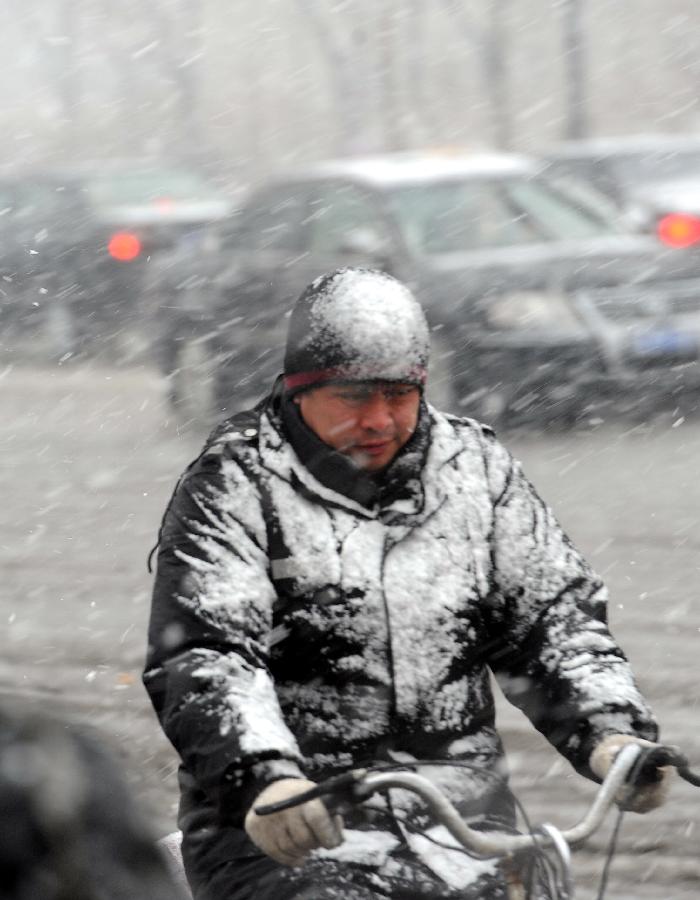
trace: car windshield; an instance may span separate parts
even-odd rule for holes
[[[89,179],[87,183],[87,191],[93,203],[99,206],[126,205],[149,203],[188,202],[215,200],[218,196],[215,190],[206,180],[195,173],[174,171],[155,171],[149,172],[141,172],[112,174]]]
[[[536,243],[589,238],[620,233],[619,225],[600,208],[539,178],[511,178],[488,181],[469,179],[403,185],[390,191],[389,203],[410,246],[419,254],[439,254]]]
[[[684,151],[668,150],[649,151],[608,157],[607,164],[614,173],[617,182],[633,186],[652,182],[700,178],[700,150]]]

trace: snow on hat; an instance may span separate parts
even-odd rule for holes
[[[421,306],[407,287],[394,278],[380,271],[361,268],[341,268],[318,278],[308,286],[296,302],[291,314],[284,363],[284,382],[287,392],[292,393],[331,382],[376,380],[405,382],[422,386],[426,380],[429,351],[428,326]]]

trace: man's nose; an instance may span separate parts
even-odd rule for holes
[[[380,392],[376,392],[363,406],[359,421],[360,426],[364,429],[382,433],[391,429],[393,421],[390,403],[386,400],[388,399]]]

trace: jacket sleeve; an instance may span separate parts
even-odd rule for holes
[[[300,777],[300,755],[295,739],[285,724],[268,667],[268,642],[276,593],[269,576],[266,529],[256,484],[226,450],[216,446],[201,457],[182,480],[164,516],[153,595],[144,683],[165,733],[202,790],[216,802],[223,818],[239,823],[259,790],[278,777]]]
[[[658,733],[651,711],[636,686],[629,663],[607,627],[606,588],[565,535],[548,506],[543,502],[523,474],[521,466],[492,438],[487,453],[490,486],[494,505],[491,540],[492,581],[488,607],[493,637],[488,661],[507,698],[518,707],[581,774],[594,778],[587,764],[593,747],[608,733],[627,733],[655,741]]]

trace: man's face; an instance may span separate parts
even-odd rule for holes
[[[419,414],[420,392],[415,385],[390,382],[358,382],[350,384],[328,385],[306,392],[295,398],[305,423],[321,440],[335,449],[351,457],[357,465],[369,471],[378,471],[389,464],[415,431]]]

